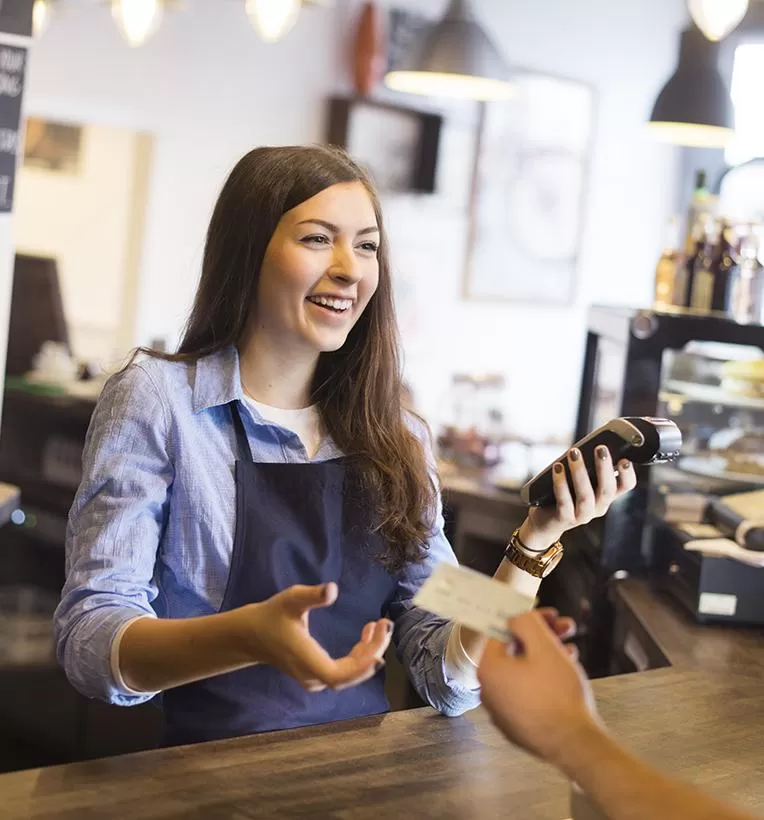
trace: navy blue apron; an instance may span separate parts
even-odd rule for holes
[[[339,598],[332,607],[310,611],[310,632],[332,657],[344,657],[358,641],[365,623],[384,617],[395,591],[396,579],[375,559],[382,548],[381,538],[370,533],[370,519],[351,466],[346,459],[304,463],[254,463],[236,401],[230,405],[237,442],[236,482],[236,520],[232,559],[221,612],[266,599],[294,584],[318,585],[333,580],[339,584]],[[329,722],[385,712],[390,708],[384,690],[384,670],[363,684],[340,691],[309,693],[292,678],[270,666],[258,665],[165,691],[162,698],[165,720],[165,745],[176,745]]]

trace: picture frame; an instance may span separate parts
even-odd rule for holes
[[[507,101],[482,103],[468,215],[468,235],[462,295],[465,300],[493,302],[502,301],[567,306],[574,300],[577,285],[579,253],[584,226],[592,147],[595,133],[597,101],[594,87],[578,80],[524,69],[515,74],[516,94]]]
[[[329,101],[327,141],[344,149],[367,169],[380,191],[399,193],[431,193],[435,192],[438,154],[443,118],[438,114],[399,105],[389,102],[357,97],[332,97]]]
[[[33,117],[28,117],[25,124],[23,161],[25,166],[55,173],[77,174],[80,168],[83,134],[82,126],[65,123],[52,122]]]

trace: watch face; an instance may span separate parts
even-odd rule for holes
[[[545,565],[542,571],[541,577],[544,578],[548,576],[557,566],[561,559],[563,554],[561,550],[554,555],[550,557],[549,561]]]

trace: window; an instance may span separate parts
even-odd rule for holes
[[[764,42],[750,42],[738,45],[735,49],[731,87],[731,94],[735,115],[735,135],[725,152],[725,161],[731,167],[724,176],[719,193],[720,197],[720,212],[729,218],[743,222],[764,222],[764,98],[761,92],[761,79],[764,75]],[[749,162],[754,159],[760,159],[754,163]]]
[[[756,157],[764,157],[764,97],[762,97],[761,84],[764,73],[764,43],[746,43],[738,46],[735,51],[731,88],[731,93],[735,114],[735,122],[736,134],[726,151],[725,157],[728,164],[737,165]]]

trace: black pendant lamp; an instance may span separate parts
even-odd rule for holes
[[[650,119],[649,127],[653,134],[664,141],[686,146],[719,148],[725,146],[733,136],[734,114],[729,92],[718,70],[719,43],[708,41],[696,26],[692,25],[681,33],[679,59],[676,71],[666,84],[656,100]]]
[[[481,100],[506,99],[512,95],[513,87],[510,81],[510,72],[498,50],[474,17],[467,0],[452,0],[443,19],[429,30],[422,40],[406,57],[405,64],[385,76],[384,82],[388,87],[399,91],[434,96]]]

